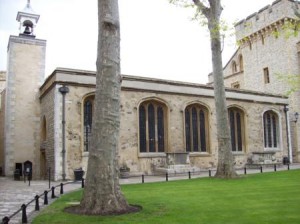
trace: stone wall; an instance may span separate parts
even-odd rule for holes
[[[40,168],[39,160],[40,154],[39,148],[40,142],[40,118],[39,93],[39,87],[44,79],[45,61],[46,41],[32,38],[17,36],[10,36],[8,48],[7,86],[6,93],[5,122],[5,135],[6,175],[13,175],[16,163],[20,163],[22,164],[26,161],[32,162],[33,168],[33,178],[38,177]]]
[[[4,144],[5,140],[4,138],[5,134],[4,129],[5,124],[4,120],[5,116],[5,90],[2,90],[0,93],[0,165],[2,172],[0,170],[0,176],[5,174],[5,151]]]
[[[0,92],[5,89],[6,81],[6,72],[4,71],[0,71]]]
[[[198,102],[207,106],[210,112],[209,121],[209,131],[210,137],[209,146],[209,153],[190,153],[191,165],[205,169],[217,166],[217,140],[216,131],[215,108],[213,98],[209,97],[167,94],[159,93],[128,91],[122,91],[121,125],[120,154],[120,164],[124,163],[131,168],[131,171],[135,172],[152,173],[153,167],[165,163],[165,158],[158,155],[145,154],[139,153],[138,134],[138,105],[143,99],[156,98],[166,102],[169,107],[169,115],[168,136],[169,142],[167,152],[185,152],[184,123],[184,117],[183,110],[190,102]],[[245,119],[246,127],[244,152],[239,153],[235,153],[236,163],[237,167],[243,167],[247,161],[252,152],[260,152],[264,151],[263,136],[263,127],[262,116],[265,111],[271,109],[280,113],[280,126],[283,131],[285,128],[285,120],[283,115],[282,106],[274,106],[270,104],[262,104],[250,102],[245,102],[232,100],[228,100],[228,107],[232,106],[240,108],[245,112]],[[286,137],[285,132],[281,132],[280,139],[281,139],[280,148],[276,155],[280,162],[282,158],[282,155],[286,149]]]
[[[81,168],[86,171],[87,169],[87,165],[88,153],[84,152],[83,131],[83,102],[86,96],[94,91],[94,87],[84,87],[68,85],[70,90],[66,97],[66,155],[67,161],[66,165],[67,169],[67,176],[69,179],[73,179],[75,169]]]
[[[141,103],[146,100],[154,100],[164,103],[167,108],[166,123],[167,135],[165,152],[185,152],[184,111],[189,104],[198,103],[205,106],[208,111],[208,152],[189,153],[191,165],[202,169],[212,168],[217,166],[217,144],[215,110],[213,94],[213,88],[206,86],[172,81],[130,76],[124,76],[122,83],[120,111],[121,115],[119,153],[119,164],[129,166],[131,174],[153,174],[154,168],[166,165],[166,153],[140,153],[139,146],[139,120],[138,109]],[[83,135],[83,105],[84,99],[94,93],[95,85],[91,84],[96,75],[89,73],[62,69],[55,72],[48,80],[52,85],[46,82],[41,88],[41,103],[42,111],[41,118],[45,116],[48,124],[46,148],[50,152],[49,163],[55,163],[55,171],[54,175],[56,179],[61,179],[62,167],[62,140],[61,124],[62,118],[62,98],[57,89],[64,84],[70,89],[66,96],[66,169],[67,179],[74,179],[74,169],[82,168],[86,172],[87,166],[88,152],[84,152]],[[265,152],[263,140],[263,127],[262,116],[265,111],[273,109],[279,116],[280,144],[275,155],[278,160],[282,160],[282,156],[287,154],[283,105],[287,104],[287,98],[275,95],[269,95],[257,92],[250,92],[239,90],[227,90],[228,106],[238,108],[244,112],[245,127],[243,151],[234,153],[237,167],[243,167],[253,152]],[[54,128],[50,127],[54,122]]]
[[[55,172],[55,159],[54,154],[55,130],[54,125],[55,127],[55,112],[54,114],[55,103],[54,98],[55,100],[55,87],[48,92],[46,96],[41,99],[41,116],[40,120],[42,125],[44,118],[46,122],[46,133],[45,137],[41,142],[40,149],[44,151],[45,151],[46,157],[46,167],[51,169],[51,174],[52,178]]]
[[[0,177],[2,173],[3,176],[5,172],[4,168],[5,170],[4,151],[4,128],[5,124],[4,120],[5,114],[4,115],[5,107],[5,94],[6,76],[6,72],[4,71],[0,71]]]

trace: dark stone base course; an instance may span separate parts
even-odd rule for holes
[[[92,216],[114,216],[127,214],[134,213],[138,212],[142,210],[142,206],[136,205],[129,205],[129,208],[126,210],[124,210],[116,212],[107,212],[100,214],[85,214],[80,207],[80,205],[75,205],[77,206],[71,206],[64,209],[64,211],[73,214],[78,214]]]

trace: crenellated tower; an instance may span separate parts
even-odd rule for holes
[[[238,43],[238,49],[226,65],[224,69],[224,81],[226,87],[237,88],[268,93],[285,95],[290,91],[292,87],[289,82],[289,77],[299,77],[300,73],[300,42],[299,27],[298,23],[299,19],[295,14],[295,9],[300,10],[300,2],[292,0],[276,0],[270,5],[268,5],[239,22],[235,25],[236,35],[236,39]],[[300,112],[300,86],[293,93],[289,95],[289,121],[288,128],[291,141],[289,144],[292,148],[290,152],[292,161],[300,162],[300,129],[299,124],[295,122],[294,114]],[[211,83],[214,82],[210,74],[209,79]]]

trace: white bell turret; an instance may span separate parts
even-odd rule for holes
[[[33,10],[30,4],[30,0],[27,0],[27,3],[24,9],[23,10],[18,12],[16,20],[21,23],[19,29],[20,35],[25,35],[35,37],[35,35],[34,31],[37,23],[39,19],[40,15],[36,14]]]

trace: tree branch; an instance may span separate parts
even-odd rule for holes
[[[211,9],[207,7],[199,0],[193,0],[194,4],[199,8],[204,15],[208,18],[210,10]]]
[[[300,14],[298,4],[296,1],[295,3],[292,7],[295,15],[300,19]]]

